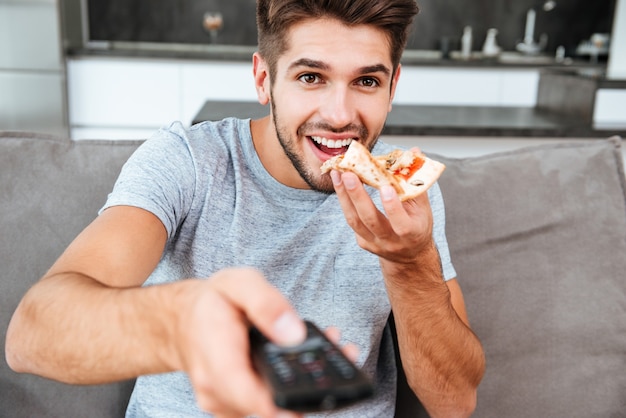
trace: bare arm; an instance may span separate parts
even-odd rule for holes
[[[444,284],[436,268],[429,272],[427,268],[410,268],[406,266],[384,266],[387,287],[393,308],[400,353],[409,385],[420,399],[432,417],[470,416],[476,406],[476,390],[484,372],[484,356],[481,345],[469,327],[460,289],[455,279]],[[407,286],[413,275],[419,275],[419,279]],[[434,248],[432,258],[438,260],[438,253]],[[429,275],[433,279],[432,283],[425,282]]]
[[[162,372],[167,366],[147,357],[134,359],[123,354],[137,352],[141,341],[148,337],[167,338],[167,329],[156,329],[152,335],[140,335],[147,327],[136,327],[134,321],[158,324],[166,324],[158,317],[143,318],[139,316],[145,308],[140,304],[150,304],[152,298],[158,298],[161,289],[151,289],[145,292],[138,287],[143,283],[158,261],[165,244],[165,229],[157,218],[146,212],[133,208],[114,207],[106,211],[78,236],[41,280],[29,290],[15,312],[8,330],[7,341],[7,354],[10,365],[17,370],[35,373],[51,378],[72,383],[97,383],[133,377],[136,371],[154,369]],[[173,353],[153,353],[171,361]],[[153,340],[155,347],[165,350],[167,345]],[[125,233],[121,233],[121,228],[128,228]]]
[[[462,294],[456,280],[444,282],[441,270],[439,255],[432,239],[432,215],[427,196],[423,195],[416,199],[402,204],[391,187],[384,188],[381,193],[386,216],[377,210],[356,176],[351,173],[343,173],[340,178],[333,172],[333,180],[347,220],[355,232],[359,246],[380,256],[380,262],[396,323],[400,352],[408,382],[431,416],[469,416],[475,408],[477,388],[484,372],[484,354],[480,343],[469,327]]]
[[[42,279],[28,291],[15,312],[7,332],[6,353],[8,363],[15,371],[32,373],[66,382],[83,384],[108,382],[154,373],[182,370],[190,375],[200,406],[215,413],[272,415],[276,411],[267,389],[252,371],[248,356],[247,323],[252,322],[277,342],[292,343],[303,338],[304,329],[291,306],[258,272],[250,269],[221,270],[209,280],[183,280],[169,285],[140,287],[158,263],[166,242],[165,228],[155,216],[140,209],[128,207],[114,207],[107,210],[82,232]],[[205,338],[209,331],[215,338]]]

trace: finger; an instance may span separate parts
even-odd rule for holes
[[[335,191],[344,214],[357,213],[348,194],[344,180],[346,177],[343,175],[347,174],[334,170],[330,172],[331,177]],[[357,187],[355,184],[350,184],[351,188]]]
[[[385,185],[380,188],[381,203],[382,201],[383,208],[389,220],[392,227],[399,225],[411,223],[411,219],[406,212],[404,206],[400,200],[396,191],[391,185]]]
[[[241,310],[243,315],[266,336],[275,343],[282,345],[296,345],[304,341],[306,334],[306,327],[295,310],[285,297],[274,287],[266,281],[262,274],[256,270],[244,268],[222,270],[214,276],[214,285],[222,295]]]
[[[359,350],[357,346],[353,344],[347,344],[341,347],[340,344],[341,334],[339,329],[335,327],[329,327],[323,332],[326,336],[332,343],[341,348],[341,349],[344,354],[350,361],[355,362],[358,360]]]
[[[374,238],[372,233],[364,226],[359,217],[351,197],[349,194],[344,181],[346,175],[348,185],[352,191],[357,187],[358,187],[356,182],[352,182],[350,177],[355,175],[348,173],[341,173],[337,171],[333,171],[331,174],[336,194],[346,221],[348,224],[358,236],[366,240],[369,240]]]
[[[347,194],[351,200],[356,213],[361,223],[374,235],[378,236],[389,232],[389,224],[387,218],[380,212],[363,186],[358,176],[352,173],[344,173],[343,178]],[[388,186],[381,186],[386,188]]]
[[[357,346],[353,344],[346,344],[346,345],[342,347],[342,351],[347,358],[354,363],[356,363],[359,357],[360,352]]]
[[[387,222],[385,217],[375,206],[357,175],[351,172],[341,173],[339,180],[335,187],[338,197],[347,222],[355,232],[358,235],[367,241],[373,241],[377,235],[381,233],[381,228],[385,228]]]
[[[402,202],[398,199],[396,191],[390,186],[383,186],[380,191],[381,199],[385,213],[395,234],[400,236],[404,236],[417,228],[419,229],[424,228],[429,229],[429,225],[432,214],[428,197],[426,192],[413,199]]]
[[[341,335],[339,329],[335,327],[329,327],[323,332],[326,336],[333,344],[338,345],[339,345]]]

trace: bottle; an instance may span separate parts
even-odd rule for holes
[[[566,51],[564,46],[563,45],[559,45],[561,46],[557,47],[555,55],[555,60],[557,63],[561,63],[565,61],[565,55]]]
[[[472,51],[472,30],[471,26],[465,26],[463,32],[461,40],[461,57],[464,59],[470,59]]]
[[[488,30],[486,38],[483,47],[482,52],[484,57],[494,57],[500,54],[501,48],[497,44],[496,37],[498,33],[498,29],[492,28]]]

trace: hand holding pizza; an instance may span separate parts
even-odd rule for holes
[[[330,171],[340,203],[347,221],[356,234],[358,244],[363,248],[389,261],[400,263],[410,263],[416,261],[421,251],[432,244],[432,214],[426,190],[434,184],[445,168],[443,164],[427,158],[417,150],[405,151],[395,151],[386,156],[372,157],[365,147],[354,140],[346,154],[327,161],[322,167],[323,172]],[[362,183],[379,188],[385,214],[378,210],[370,198]]]

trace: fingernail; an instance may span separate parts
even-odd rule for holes
[[[392,186],[388,185],[384,185],[380,188],[380,192],[382,200],[386,201],[390,201],[394,199],[396,194],[395,190]]]
[[[274,335],[277,342],[283,345],[296,345],[302,343],[306,337],[306,329],[302,320],[297,315],[292,312],[287,312],[282,315],[279,318],[274,324]]]
[[[341,183],[341,176],[340,172],[333,170],[330,173],[331,178],[334,185],[340,185]]]

